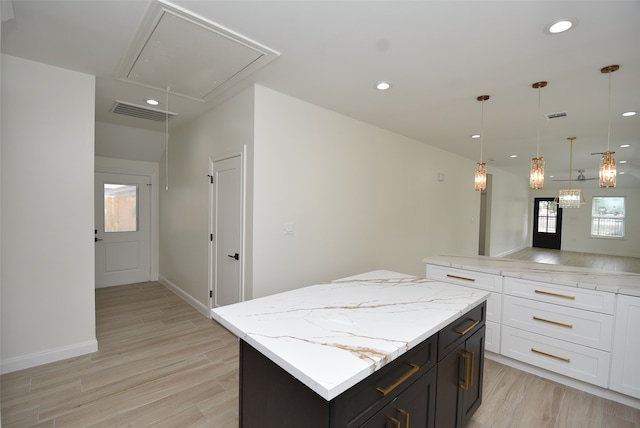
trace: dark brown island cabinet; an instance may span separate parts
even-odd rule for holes
[[[335,427],[356,428],[449,428],[464,427],[481,403],[484,357],[486,302],[483,302],[432,336],[328,402],[243,340],[240,341],[240,428],[320,428]]]

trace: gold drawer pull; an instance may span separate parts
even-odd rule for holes
[[[480,320],[477,320],[469,319],[474,322],[469,326],[469,327],[462,331],[456,330],[454,331],[457,333],[461,335],[464,335],[470,331],[480,323]]]
[[[387,419],[393,424],[394,428],[401,428],[401,422],[396,419],[392,417],[388,416],[387,415]]]
[[[564,361],[568,363],[570,362],[570,358],[563,357],[552,354],[542,351],[540,351],[534,348],[531,348],[531,352],[534,352],[543,355],[547,356]]]
[[[558,321],[550,320],[543,318],[541,318],[536,316],[531,317],[535,320],[549,323],[565,327],[569,328],[573,328],[573,324],[563,323]]]
[[[575,300],[575,296],[561,294],[547,291],[541,290],[536,289],[535,292],[536,293],[548,295],[569,299]]]
[[[469,278],[455,275],[449,274],[445,275],[450,278],[458,279],[468,281],[474,282],[477,281],[473,278]]]
[[[405,428],[409,428],[410,426],[410,417],[409,412],[399,408],[397,408],[397,411],[403,415],[404,417]]]
[[[459,355],[464,359],[465,367],[465,377],[464,381],[460,386],[460,388],[466,391],[473,385],[474,369],[474,362],[475,356],[474,352],[470,351],[464,351]]]
[[[460,384],[460,388],[466,392],[469,388],[470,384],[469,383],[470,362],[470,356],[464,350],[460,355],[464,360],[464,381]]]
[[[409,363],[411,369],[397,379],[392,384],[385,388],[377,387],[376,390],[381,393],[385,396],[409,378],[421,368],[417,364]]]

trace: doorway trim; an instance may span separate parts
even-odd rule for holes
[[[212,318],[212,310],[214,309],[215,269],[213,262],[215,251],[216,238],[214,236],[216,232],[215,227],[214,190],[213,179],[215,172],[215,163],[236,157],[240,157],[240,165],[241,171],[240,176],[241,182],[240,189],[240,200],[241,204],[240,215],[240,243],[239,256],[241,265],[240,268],[240,302],[245,300],[246,244],[246,145],[243,145],[241,150],[227,153],[209,159],[209,176],[211,183],[209,189],[209,237],[210,235],[208,250],[208,300],[209,318]]]
[[[151,187],[150,202],[150,281],[158,281],[159,275],[159,230],[158,211],[159,213],[158,165],[150,163],[109,158],[96,157],[94,167],[94,178],[96,173],[105,173],[122,174],[146,176],[150,178]]]

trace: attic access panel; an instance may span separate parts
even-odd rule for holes
[[[208,101],[215,93],[227,88],[273,60],[280,54],[274,51],[204,19],[177,8],[167,3],[156,1],[151,6],[118,72],[118,79],[164,91],[169,87],[172,93],[203,102]]]

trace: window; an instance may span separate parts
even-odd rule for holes
[[[104,183],[104,232],[135,232],[138,228],[137,219],[138,221],[137,204],[137,185],[117,184],[108,184]]]
[[[592,201],[592,211],[591,236],[596,237],[609,237],[620,238],[624,237],[625,205],[625,197],[594,197]]]
[[[553,234],[556,233],[557,217],[557,204],[554,204],[553,201],[538,201],[538,233],[549,233]]]

